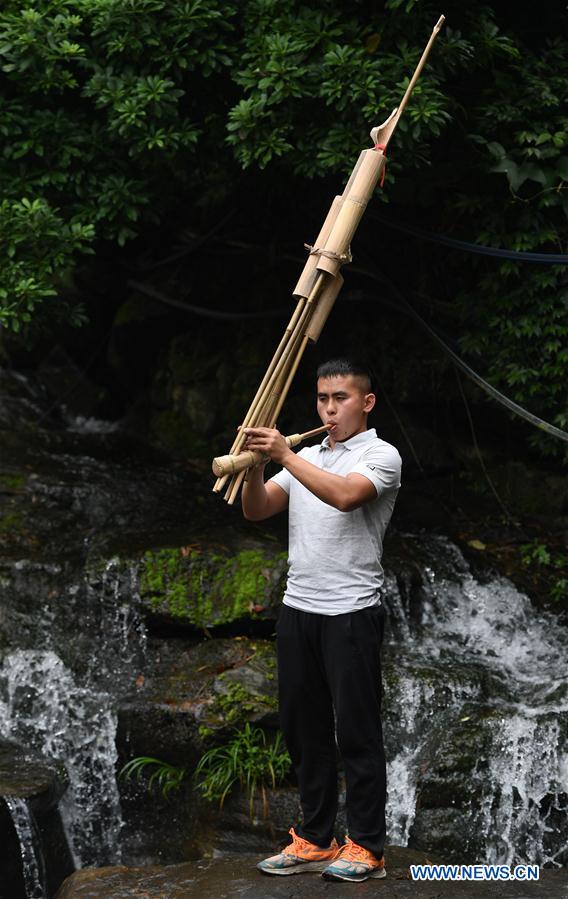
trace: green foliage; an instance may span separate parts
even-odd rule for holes
[[[391,38],[392,21],[381,22],[381,33],[377,33],[371,21],[347,14],[342,5],[324,4],[281,3],[276,0],[251,0],[247,5],[241,62],[235,77],[245,96],[229,111],[228,140],[244,168],[256,163],[262,168],[278,157],[288,156],[290,168],[297,174],[311,176],[350,169],[361,148],[362,135],[387,116],[398,103],[419,57],[421,44],[412,44],[401,38],[385,53],[376,52],[382,38]],[[407,144],[437,135],[450,118],[448,96],[440,89],[437,77],[430,71],[418,85],[409,117],[401,129],[412,134],[401,139]]]
[[[473,214],[484,226],[476,231],[478,242],[523,251],[566,252],[565,233],[568,214],[568,157],[566,153],[568,118],[564,98],[568,82],[568,42],[555,36],[537,54],[525,51],[520,59],[515,57],[496,74],[495,83],[481,91],[471,117],[475,127],[470,139],[479,156],[475,167],[480,175],[484,171],[489,185],[472,200],[472,194],[461,189],[455,200],[455,211],[467,221]],[[467,261],[468,280],[477,286],[463,289],[458,300],[465,331],[461,345],[468,354],[482,358],[485,372],[493,383],[500,385],[519,402],[564,430],[568,427],[568,409],[565,386],[568,378],[568,272],[566,266],[530,265],[511,262],[489,264],[478,259]],[[545,453],[559,455],[563,449],[559,443],[535,431],[531,441]]]
[[[26,5],[7,0],[0,12],[0,63],[6,88],[0,101],[0,126],[4,147],[0,168],[0,187],[4,201],[0,226],[3,234],[15,227],[14,241],[2,250],[2,275],[0,279],[0,322],[14,330],[27,325],[36,306],[60,293],[67,273],[96,237],[123,244],[136,236],[143,225],[158,223],[182,188],[195,178],[195,147],[204,125],[200,99],[205,79],[229,64],[225,39],[233,6],[212,0],[173,0],[32,0]],[[84,319],[75,313],[70,322],[79,325]]]
[[[66,270],[73,266],[75,254],[92,252],[90,244],[94,236],[94,226],[76,221],[65,223],[53,208],[42,198],[31,200],[25,197],[20,200],[3,200],[0,204],[0,261],[2,276],[0,283],[0,324],[18,331],[22,325],[30,322],[36,305],[57,294],[55,276],[61,281]],[[83,320],[82,315],[76,310],[75,321],[79,325]]]
[[[266,787],[275,787],[285,779],[291,767],[291,760],[282,740],[282,736],[279,731],[273,741],[268,740],[263,729],[252,727],[248,721],[242,730],[235,730],[233,739],[225,745],[214,747],[206,752],[199,761],[194,775],[198,789],[208,801],[218,801],[222,808],[226,797],[237,784],[245,790],[248,799],[251,818],[253,817],[255,797],[259,789],[262,797],[265,816],[268,810]]]
[[[179,789],[187,774],[187,769],[183,767],[177,767],[157,758],[141,756],[133,759],[123,766],[118,775],[126,779],[134,777],[139,781],[147,773],[148,769],[152,770],[147,782],[147,788],[150,792],[154,786],[159,787],[164,798],[168,797],[169,793]]]
[[[535,539],[532,543],[524,544],[520,547],[523,566],[530,567],[536,566],[545,570],[550,579],[550,595],[553,600],[558,601],[568,599],[568,554],[551,548]]]
[[[289,185],[350,171],[372,125],[380,123],[398,103],[440,9],[427,0],[386,0],[382,5],[324,0],[232,0],[63,0],[6,0],[0,11],[0,66],[4,79],[0,116],[3,151],[0,159],[1,229],[0,325],[25,332],[46,307],[53,321],[64,316],[79,325],[85,317],[65,299],[74,267],[105,240],[121,247],[178,218],[183,226],[206,209],[233,202],[242,184],[239,171],[266,169]],[[510,14],[490,5],[454,4],[394,139],[382,201],[394,200],[403,217],[470,241],[519,250],[566,252],[568,170],[567,139],[568,39],[554,3],[542,9],[535,38],[533,21],[520,8]],[[453,253],[435,266],[431,252],[414,266],[406,266],[404,288],[451,308],[447,323],[436,318],[480,372],[522,404],[562,428],[568,427],[565,383],[568,379],[568,274],[566,266],[530,266]],[[559,456],[562,445],[536,430],[532,439],[541,452]]]

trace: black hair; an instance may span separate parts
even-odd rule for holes
[[[366,393],[374,392],[374,378],[371,368],[358,360],[354,360],[349,358],[336,358],[321,364],[317,369],[316,378],[327,378],[337,376],[346,376],[351,375],[366,378],[368,382],[368,387],[366,384]]]

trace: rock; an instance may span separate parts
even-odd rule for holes
[[[185,546],[148,551],[143,555],[140,565],[140,590],[144,609],[152,624],[182,624],[204,629],[250,617],[275,619],[283,595],[287,565],[285,552],[269,550],[268,546],[250,542],[236,552],[222,544],[195,542]]]
[[[230,639],[212,639],[199,644],[169,645],[169,641],[152,641],[148,649],[148,666],[136,672],[137,687],[133,676],[132,690],[124,695],[119,706],[119,724],[117,740],[122,754],[129,757],[144,755],[163,757],[173,764],[195,764],[204,749],[204,740],[247,722],[276,725],[276,669],[275,646],[273,642],[242,637]]]
[[[326,882],[318,874],[286,877],[268,877],[255,870],[259,855],[233,855],[208,860],[204,859],[166,867],[133,868],[121,867],[90,869],[77,872],[66,880],[54,899],[188,899],[210,897],[217,899],[232,899],[236,895],[245,895],[251,899],[293,899],[327,897],[338,899],[353,899],[354,893],[358,896],[379,896],[390,899],[407,896],[417,899],[430,899],[434,897],[485,897],[531,899],[567,899],[565,872],[544,869],[538,882],[509,881],[467,882],[410,882],[409,865],[437,861],[424,853],[395,846],[387,846],[385,853],[387,872],[386,880],[368,882],[358,885]],[[281,847],[273,846],[274,851]]]
[[[25,899],[20,843],[15,827],[14,814],[21,813],[35,830],[34,851],[43,857],[48,888],[51,896],[64,878],[75,869],[64,831],[58,807],[59,800],[64,794],[68,784],[66,772],[61,764],[6,740],[0,740],[0,896],[10,899]]]
[[[67,776],[63,765],[53,760],[49,760],[38,754],[7,740],[0,740],[0,795],[29,799],[35,813],[47,812],[55,807],[67,788]]]
[[[181,858],[194,857],[217,843],[213,830],[242,829],[240,824],[227,822],[227,810],[235,807],[238,821],[242,819],[242,810],[237,799],[228,801],[223,812],[201,799],[191,779],[194,768],[206,748],[229,737],[246,723],[274,727],[277,723],[276,705],[275,649],[273,641],[242,638],[212,639],[196,645],[186,642],[151,639],[148,646],[147,666],[133,674],[132,689],[119,704],[117,740],[121,764],[140,756],[156,758],[187,769],[182,788],[164,799],[158,789],[147,791],[148,772],[138,781],[119,779],[125,828],[123,836],[124,857],[137,863],[146,859],[175,862]],[[253,835],[258,845],[258,833],[253,829]],[[282,811],[284,821],[289,816]]]

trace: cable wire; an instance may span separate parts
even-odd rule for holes
[[[375,211],[369,212],[369,217],[378,221],[388,227],[424,240],[448,246],[465,252],[484,255],[521,262],[548,264],[568,265],[568,255],[564,254],[540,253],[524,251],[517,251],[491,247],[457,239],[444,235],[431,232],[415,226],[397,222]]]

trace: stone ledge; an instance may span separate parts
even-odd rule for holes
[[[264,876],[254,869],[259,856],[242,855],[200,860],[165,867],[129,868],[120,866],[77,871],[63,883],[54,899],[194,899],[212,896],[216,899],[231,899],[236,895],[256,899],[317,899],[321,897],[339,899],[356,896],[370,896],[391,899],[408,896],[418,899],[435,899],[442,897],[492,897],[496,899],[568,899],[568,873],[564,870],[542,870],[539,882],[413,882],[409,880],[409,865],[436,860],[422,852],[394,846],[386,849],[388,877],[383,880],[371,880],[357,885],[324,882],[319,875],[308,874],[283,877]]]

